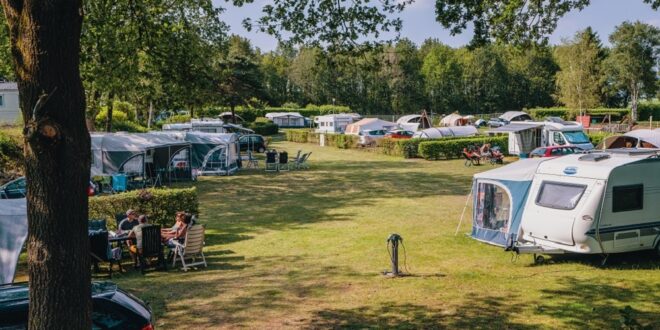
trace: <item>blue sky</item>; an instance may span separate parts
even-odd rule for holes
[[[626,20],[633,21],[637,20],[660,27],[660,11],[653,11],[649,5],[644,3],[640,0],[592,0],[592,4],[582,11],[573,11],[561,19],[555,32],[550,38],[550,42],[554,44],[561,42],[562,38],[570,37],[577,31],[590,26],[598,33],[604,44],[608,45],[607,37],[614,29],[618,25]],[[453,37],[435,21],[434,4],[436,0],[417,0],[414,4],[407,8],[401,15],[403,22],[403,29],[400,36],[410,39],[419,45],[427,38],[435,38],[451,46],[462,46],[469,42],[472,36],[467,32]],[[254,45],[265,51],[273,50],[277,44],[276,40],[267,34],[247,31],[242,27],[241,22],[245,17],[259,17],[261,6],[270,0],[255,0],[253,4],[249,4],[242,8],[233,7],[222,0],[212,0],[217,4],[227,9],[220,18],[231,26],[231,32],[249,38]]]

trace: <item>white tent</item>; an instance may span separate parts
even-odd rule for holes
[[[441,119],[441,125],[444,126],[463,126],[463,124],[466,120],[464,117],[458,114],[451,114],[446,116]]]
[[[397,127],[398,124],[376,118],[366,118],[357,122],[347,125],[345,132],[347,134],[358,135],[360,132],[374,130],[383,130],[388,131]]]
[[[525,121],[532,120],[531,116],[528,114],[524,112],[520,111],[507,111],[498,118],[503,119],[510,122],[513,121]]]
[[[305,127],[305,119],[300,113],[296,112],[273,112],[265,114],[265,117],[272,121],[280,127]]]
[[[4,284],[13,282],[17,263],[23,245],[27,237],[28,229],[27,216],[26,199],[0,199],[0,284]]]
[[[413,136],[413,138],[417,138],[430,139],[448,137],[471,136],[477,135],[478,131],[476,127],[472,126],[456,126],[452,127],[437,127],[431,128],[416,132]]]

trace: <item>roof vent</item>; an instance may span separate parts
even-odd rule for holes
[[[582,156],[579,157],[578,160],[583,161],[591,161],[596,162],[611,158],[610,154],[600,153],[593,153],[591,154],[586,154]]]

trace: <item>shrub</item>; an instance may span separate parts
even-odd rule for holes
[[[20,144],[9,136],[1,132],[0,133],[0,172],[4,172],[10,170],[15,170],[19,169],[23,156],[22,148]]]
[[[354,135],[336,134],[326,134],[325,137],[326,146],[333,146],[342,149],[353,149],[358,147],[359,137]],[[315,134],[317,133],[312,133]]]
[[[652,115],[654,121],[660,120],[660,102],[644,102],[638,104],[638,121],[648,121]]]
[[[594,133],[589,133],[587,134],[589,138],[589,139],[594,146],[596,146],[604,139],[609,136],[614,135],[613,133],[605,132],[592,132]]]
[[[311,142],[308,140],[309,136],[312,132],[308,130],[302,130],[288,129],[290,130],[285,130],[286,140],[292,142],[302,143],[306,143]]]
[[[474,145],[481,145],[487,143],[489,143],[494,146],[499,146],[504,154],[508,153],[508,136],[500,136],[496,137],[484,137],[464,138],[429,141],[424,141],[420,143],[418,152],[420,156],[428,160],[435,160],[443,158],[448,159],[460,156],[464,148],[467,148]]]
[[[89,219],[106,219],[109,225],[109,229],[116,229],[116,222],[114,218],[116,214],[123,213],[130,209],[134,209],[139,213],[147,215],[150,223],[168,226],[174,223],[175,215],[176,211],[183,211],[195,214],[198,212],[198,200],[196,188],[186,188],[182,189],[150,189],[134,191],[111,195],[93,197],[89,199]]]
[[[287,102],[282,105],[282,108],[289,109],[300,109],[301,107],[300,105],[294,102]]]
[[[186,114],[176,114],[178,115],[173,115],[171,116],[166,120],[165,121],[166,124],[173,123],[187,123],[191,121],[191,116]]]
[[[265,135],[274,135],[278,133],[279,131],[279,126],[271,122],[255,122],[249,124],[248,127],[249,128],[255,131],[256,134]]]

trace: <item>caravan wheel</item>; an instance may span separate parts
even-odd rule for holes
[[[535,255],[534,258],[534,263],[537,264],[542,264],[546,261],[545,260],[544,256],[540,255]]]

